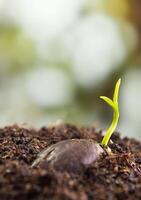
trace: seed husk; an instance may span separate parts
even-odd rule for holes
[[[45,149],[38,155],[36,160],[33,163],[31,167],[39,167],[44,163],[49,163],[54,166],[55,169],[62,171],[66,170],[67,171],[74,171],[72,172],[78,171],[82,169],[82,167],[86,167],[88,166],[95,161],[99,159],[101,155],[104,151],[102,147],[97,143],[93,140],[89,139],[68,139],[51,145]]]

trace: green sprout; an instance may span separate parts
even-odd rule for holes
[[[110,126],[106,132],[106,133],[101,143],[103,147],[104,146],[107,146],[110,138],[113,133],[115,130],[116,129],[119,118],[119,107],[118,103],[119,89],[121,81],[121,79],[119,79],[116,84],[114,93],[113,98],[113,100],[112,100],[109,98],[105,96],[100,96],[101,100],[102,99],[113,108],[114,111],[113,118],[112,122]]]

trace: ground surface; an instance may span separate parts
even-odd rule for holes
[[[39,152],[50,144],[58,142],[62,140],[73,138],[89,138],[101,141],[102,136],[100,131],[98,132],[93,128],[82,128],[69,125],[59,125],[61,126],[47,128],[43,128],[38,131],[34,130],[30,130],[16,126],[7,127],[3,129],[0,129],[0,199],[5,200],[17,200],[34,199],[41,200],[45,199],[50,200],[126,200],[141,200],[141,143],[135,140],[126,138],[120,139],[119,134],[114,134],[112,138],[113,143],[111,142],[110,146],[113,152],[113,154],[109,156],[108,155],[91,165],[87,168],[78,173],[59,172],[48,165],[33,169],[30,167]]]

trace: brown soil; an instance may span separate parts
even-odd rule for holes
[[[41,151],[49,145],[54,144],[63,140],[75,138],[82,139],[93,139],[99,142],[101,141],[102,135],[101,131],[97,131],[93,128],[82,128],[69,125],[63,125],[47,128],[42,128],[39,130],[31,130],[19,127],[15,125],[10,127],[5,127],[4,129],[0,129],[0,199],[5,200],[20,200],[31,199],[44,200],[42,199],[51,200],[126,200],[141,200],[141,143],[133,139],[125,138],[121,139],[118,133],[114,134],[109,145],[112,151],[112,154],[105,154],[100,159],[88,166],[83,168],[76,173],[68,172],[64,169],[63,171],[57,171],[53,166],[48,163],[45,163],[39,167],[31,168],[31,165]]]

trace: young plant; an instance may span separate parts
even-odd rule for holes
[[[83,168],[83,166],[87,166],[99,159],[101,155],[105,152],[103,147],[107,145],[109,140],[117,125],[119,117],[118,96],[121,79],[120,81],[120,78],[116,84],[114,93],[113,100],[109,99],[108,97],[102,96],[100,98],[107,102],[113,109],[114,111],[113,120],[111,125],[107,131],[102,141],[102,145],[101,145],[92,139],[77,139],[79,138],[71,139],[67,139],[56,143],[49,146],[42,151],[35,160],[32,164],[31,167],[37,167],[41,166],[43,162],[49,163],[49,164],[53,165],[54,168],[61,171],[67,170],[68,171],[76,172]]]
[[[121,83],[121,79],[119,79],[116,84],[114,93],[113,98],[113,100],[112,100],[109,98],[105,96],[100,96],[100,98],[104,100],[106,103],[112,107],[114,111],[113,118],[112,122],[110,126],[106,132],[106,133],[101,143],[103,147],[104,146],[107,146],[110,138],[113,133],[115,130],[116,129],[119,118],[119,107],[118,103],[119,89]]]

